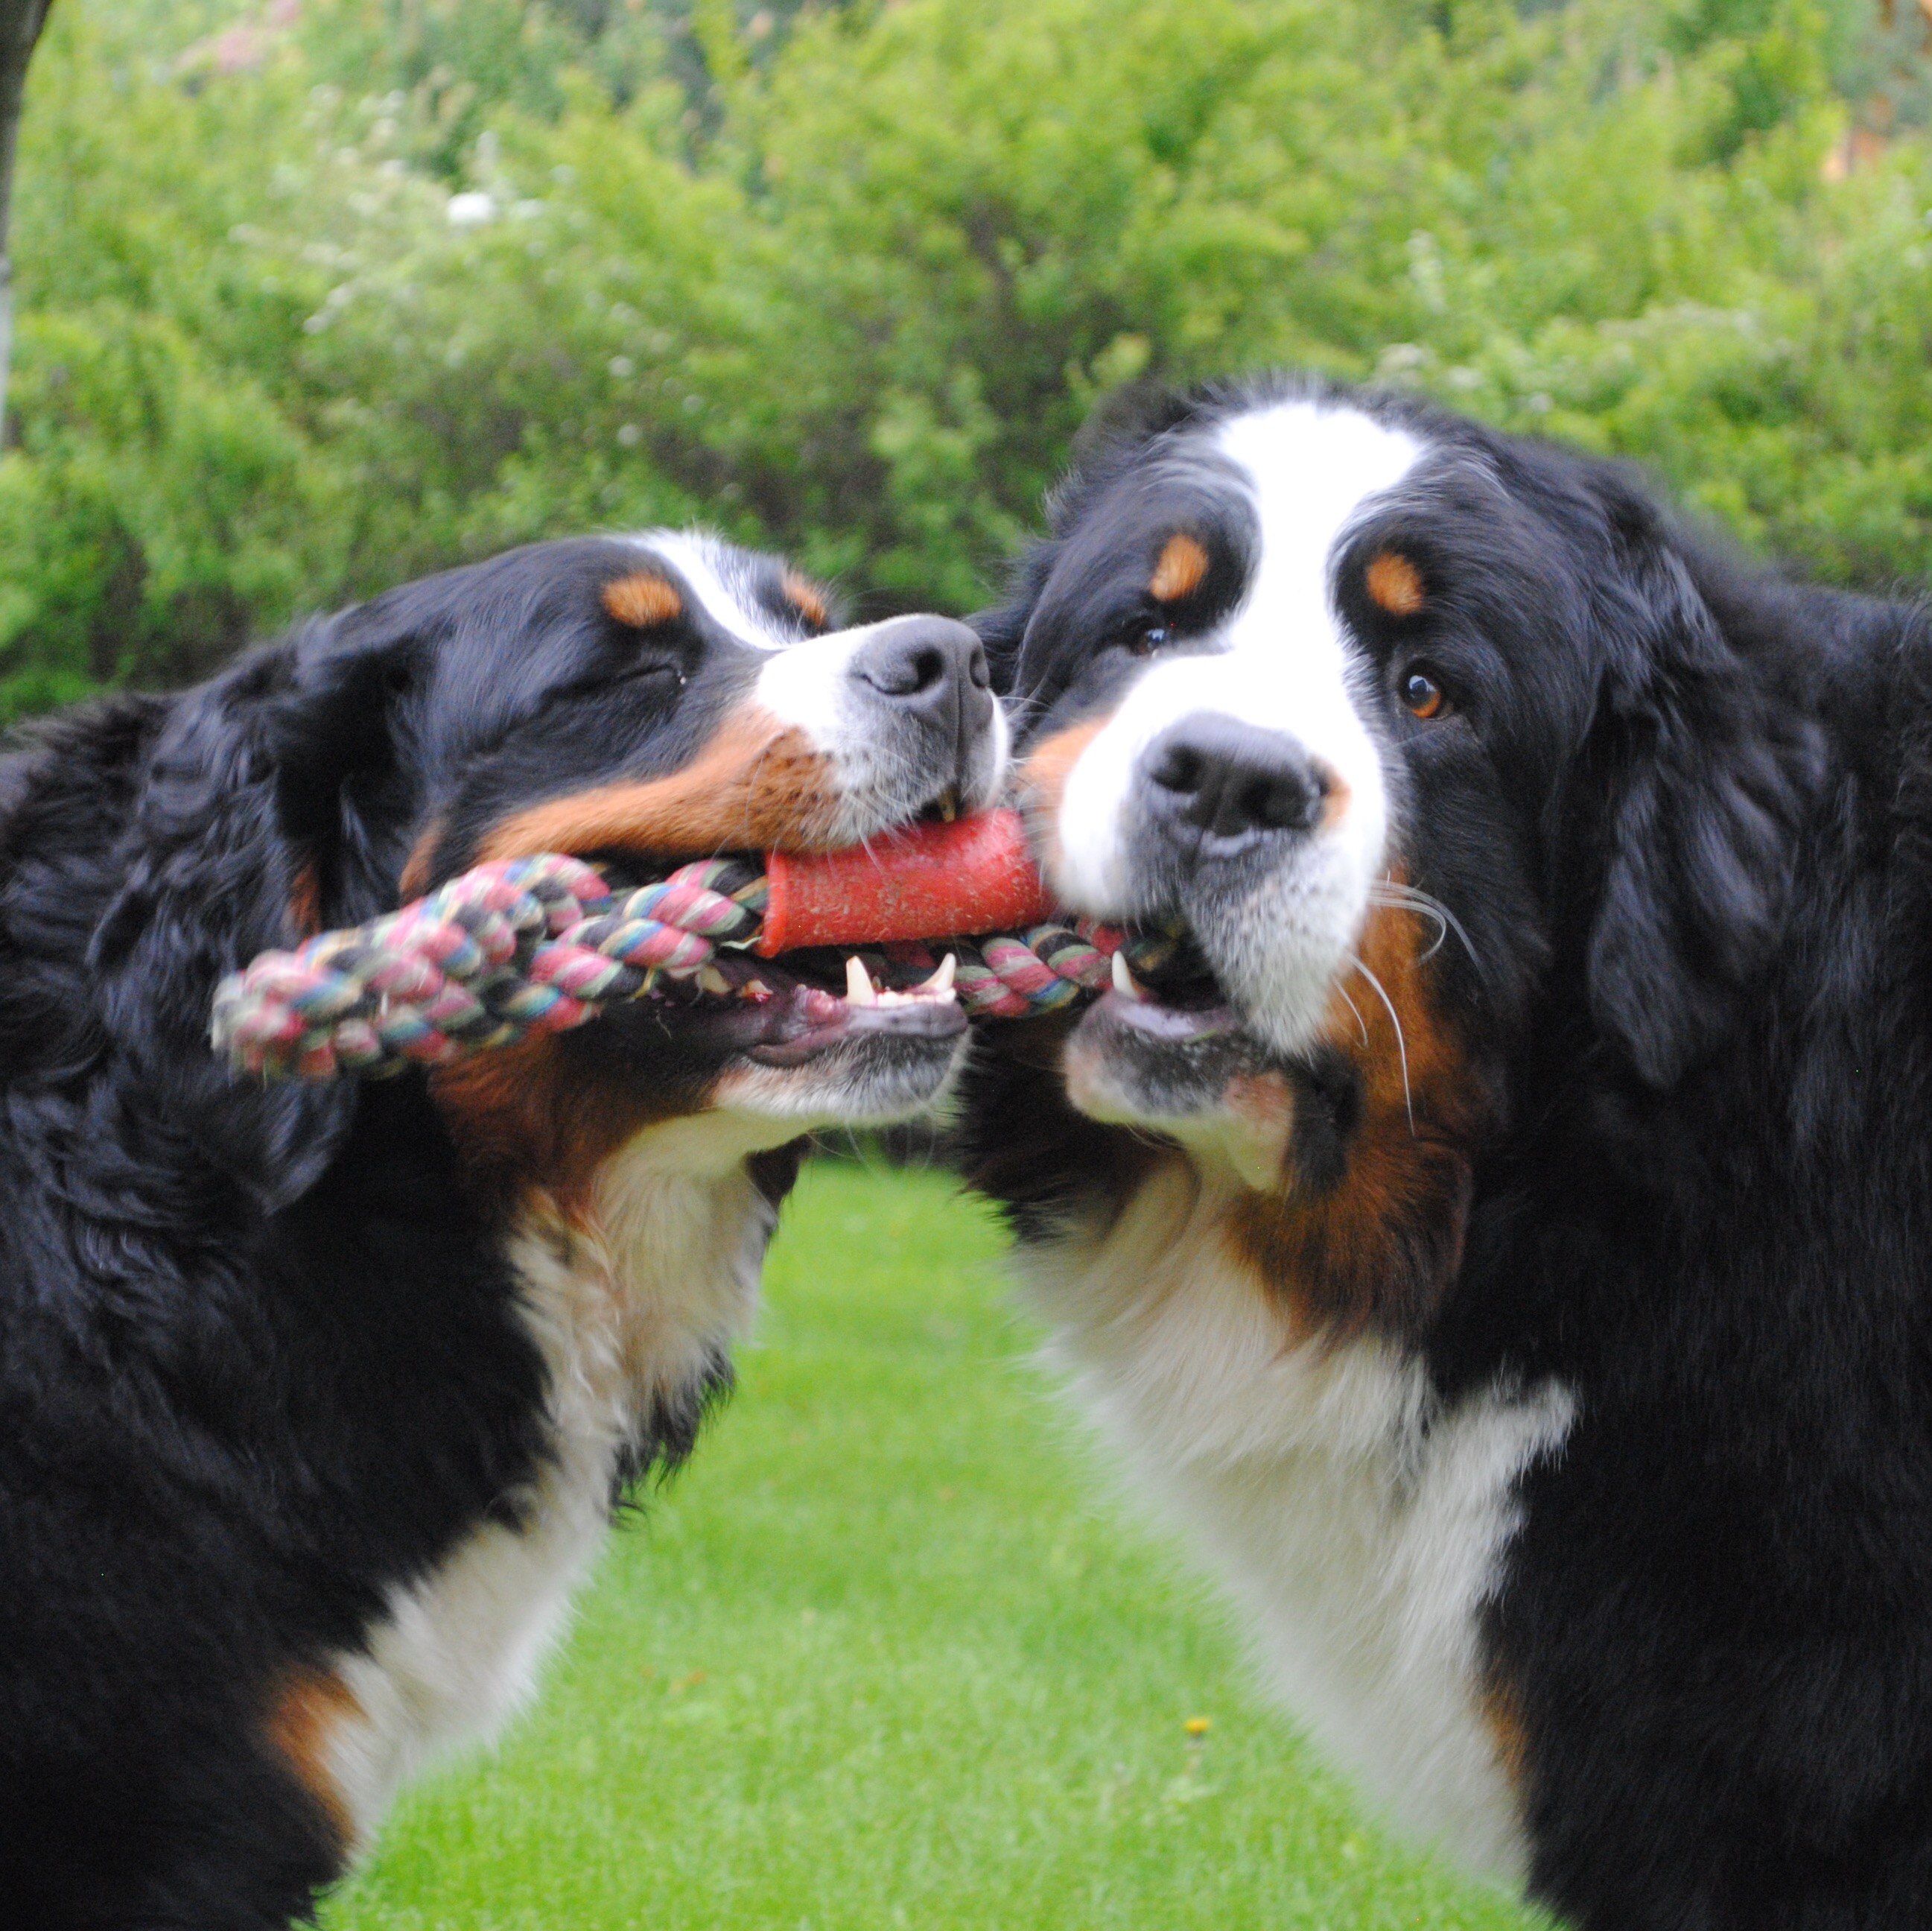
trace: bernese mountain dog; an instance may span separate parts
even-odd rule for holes
[[[1832,1931],[1932,1923],[1932,641],[1924,607],[1798,585],[1688,530],[1621,468],[1460,422],[1413,400],[1278,378],[1208,389],[1096,439],[1003,608],[977,620],[1014,710],[1018,776],[1042,864],[1070,906],[1180,935],[1170,971],[1130,972],[1084,1014],[989,1030],[968,1081],[969,1172],[1008,1209],[1054,1350],[1136,1495],[1178,1526],[1239,1605],[1272,1685],[1318,1743],[1400,1821],[1589,1931]]]
[[[480,860],[557,849],[631,870],[722,850],[839,847],[1000,786],[1006,736],[980,643],[964,624],[923,617],[833,629],[823,592],[776,561],[699,536],[549,542],[412,584],[301,631],[181,695],[124,697],[50,722],[0,772],[0,1917],[35,1931],[263,1931],[299,1916],[370,1836],[401,1780],[447,1742],[488,1731],[524,1696],[628,1483],[686,1455],[753,1308],[762,1254],[804,1133],[824,1123],[898,1119],[929,1104],[952,1078],[966,1026],[950,996],[850,1003],[812,978],[766,970],[762,1001],[645,998],[585,1027],[377,1085],[266,1085],[231,1075],[208,1044],[215,983],[260,950],[374,915]]]

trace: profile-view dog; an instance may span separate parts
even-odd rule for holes
[[[1269,1676],[1319,1740],[1402,1819],[1586,1926],[1823,1929],[1932,1923],[1932,643],[1922,609],[1793,587],[1690,541],[1619,471],[1388,398],[1279,381],[1204,392],[1106,446],[1067,484],[1010,607],[980,621],[1014,701],[1038,850],[1069,902],[1108,919],[1183,921],[1199,956],[1192,981],[1120,985],[1078,1020],[991,1031],[968,1095],[976,1179],[1008,1204],[1060,1356],[1136,1488],[1187,1530],[1252,1623]]]
[[[438,1745],[491,1726],[524,1692],[630,1478],[686,1455],[752,1306],[760,1260],[803,1131],[824,1122],[904,1117],[948,1081],[964,1031],[950,996],[856,1005],[776,970],[762,1002],[645,999],[584,1029],[376,1086],[266,1086],[232,1077],[208,1050],[210,997],[222,973],[310,929],[361,920],[481,859],[557,849],[645,868],[715,850],[842,845],[999,784],[1005,740],[978,642],[963,625],[920,617],[829,633],[821,594],[773,560],[694,537],[548,543],[410,586],[294,635],[182,695],[123,699],[52,723],[0,775],[0,1917],[21,1927],[266,1927],[284,1923],[368,1837],[400,1780]]]

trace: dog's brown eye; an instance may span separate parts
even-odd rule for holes
[[[1420,719],[1433,719],[1447,714],[1451,707],[1447,695],[1434,676],[1426,668],[1413,668],[1403,677],[1402,687],[1403,703],[1413,715]]]
[[[1166,645],[1172,636],[1171,627],[1161,623],[1144,624],[1128,632],[1122,640],[1123,647],[1131,656],[1148,657]]]

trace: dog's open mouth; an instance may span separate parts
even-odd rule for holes
[[[711,1061],[738,1056],[772,1068],[799,1067],[834,1050],[874,1042],[886,1050],[948,1051],[966,1029],[968,1018],[955,992],[956,960],[940,949],[896,946],[884,953],[818,948],[792,950],[769,960],[727,941],[694,975],[659,975],[638,997],[607,1008],[602,1023],[616,1026],[636,1044],[656,1036],[684,1055]],[[615,887],[662,873],[681,862],[675,857],[603,852],[594,860]],[[934,818],[956,814],[957,802],[950,791],[927,809]]]
[[[1112,961],[1112,984],[1088,1016],[1102,1029],[1121,1028],[1176,1045],[1240,1029],[1243,1020],[1190,935],[1176,934],[1170,952],[1136,975],[1124,950],[1115,951]]]
[[[835,1048],[867,1041],[949,1044],[965,1030],[968,1020],[954,990],[954,963],[950,956],[919,978],[879,959],[800,951],[770,961],[724,952],[691,981],[662,981],[638,999],[606,1014],[628,1026],[656,1026],[686,1047],[778,1068],[800,1066]]]
[[[1066,1043],[1065,1065],[1070,1092],[1079,1108],[1095,1118],[1163,1128],[1217,1111],[1232,1082],[1270,1066],[1274,1057],[1247,1029],[1242,1016],[1191,936],[1176,935],[1165,954],[1131,962],[1126,948],[1113,955],[1112,986],[1083,1017]]]

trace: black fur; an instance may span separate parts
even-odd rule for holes
[[[1920,607],[1796,586],[1684,530],[1624,471],[1382,395],[1340,398],[1416,429],[1431,453],[1334,559],[1339,606],[1382,680],[1378,725],[1401,800],[1401,859],[1461,923],[1434,963],[1445,1003],[1501,1100],[1478,1163],[1463,1263],[1438,1312],[1394,1341],[1420,1352],[1442,1398],[1554,1375],[1574,1392],[1578,1416],[1559,1455],[1534,1465],[1484,1638],[1492,1680],[1520,1725],[1534,1895],[1588,1931],[1848,1931],[1932,1922],[1932,639]],[[1150,488],[1175,461],[1162,434],[1302,387],[1291,384],[1209,391],[1098,450],[1057,502],[1052,536],[1023,569],[1010,603],[980,620],[1004,681],[1036,734],[1102,704],[1136,623],[1157,529],[1226,526],[1211,498]],[[1133,1158],[1070,1115],[1017,1028],[988,1035],[976,1077],[968,1155],[1030,1238],[1052,1238],[1054,1204],[1124,1192]],[[1365,560],[1386,547],[1413,560],[1427,587],[1420,614],[1391,617],[1360,589]],[[1393,698],[1393,673],[1425,659],[1461,708],[1446,726],[1418,725]]]
[[[290,912],[313,878],[324,923],[355,922],[395,902],[404,859],[434,821],[446,873],[505,812],[604,780],[679,769],[753,676],[764,654],[722,632],[698,607],[644,635],[608,617],[598,590],[644,561],[633,545],[591,542],[540,546],[404,589],[270,647],[194,691],[112,701],[50,723],[0,773],[0,1915],[38,1931],[130,1926],[247,1931],[286,1923],[342,1866],[338,1829],[263,1734],[270,1701],[290,1671],[357,1645],[389,1589],[419,1576],[482,1521],[514,1518],[543,1446],[544,1377],[501,1248],[506,1201],[479,1196],[419,1075],[378,1086],[267,1086],[231,1077],[207,1048],[210,999],[219,975],[298,935]],[[646,1416],[628,1460],[632,1474],[682,1458],[729,1371],[721,1359]],[[778,1195],[791,1170],[775,1158],[760,1177]],[[639,1077],[659,1063],[633,1042]]]

